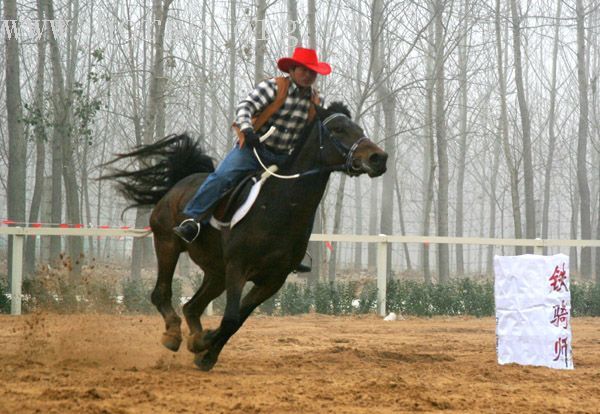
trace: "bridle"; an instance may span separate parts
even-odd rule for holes
[[[354,142],[350,148],[333,135],[329,130],[326,130],[328,135],[333,143],[335,148],[341,156],[345,159],[345,163],[337,165],[332,171],[342,171],[350,175],[358,175],[361,170],[353,166],[353,158],[354,154],[361,142],[369,139],[364,135]],[[344,113],[334,113],[326,118],[322,123],[322,127],[326,128],[328,122],[339,117],[349,118]],[[321,163],[321,156],[323,148],[324,148],[322,134],[322,128],[319,129],[319,140],[320,150],[319,155]]]
[[[332,120],[339,117],[343,117],[348,118],[348,116],[342,113],[336,113],[329,115],[324,121],[318,121],[319,155],[318,166],[310,170],[300,173],[289,175],[283,175],[273,172],[271,168],[265,166],[255,148],[254,153],[258,161],[267,174],[282,179],[296,179],[304,176],[337,171],[341,171],[353,176],[360,175],[360,169],[355,167],[353,163],[354,154],[361,142],[369,139],[364,135],[354,142],[350,147],[345,144],[327,129],[327,124]],[[344,163],[330,166],[323,166],[323,151],[325,147],[324,139],[324,135],[330,139],[334,147],[344,160]]]

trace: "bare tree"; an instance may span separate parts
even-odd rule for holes
[[[301,40],[300,25],[299,26],[298,11],[297,0],[287,0],[287,4],[288,16],[287,24],[288,34],[290,35],[290,39],[296,39],[298,47],[302,44]],[[297,46],[292,42],[288,42],[288,52],[290,56],[293,52],[295,46]]]
[[[456,237],[462,237],[464,230],[464,180],[466,165],[467,139],[467,107],[468,87],[467,78],[468,56],[468,43],[469,13],[470,5],[469,0],[465,0],[462,4],[463,11],[462,18],[463,19],[460,38],[461,38],[458,51],[459,65],[460,102],[459,107],[460,128],[459,135],[459,156],[457,168],[456,191],[456,211],[455,215]],[[463,249],[462,244],[457,244],[455,253],[456,255],[456,271],[459,276],[465,273]]]
[[[577,26],[577,66],[579,98],[579,119],[577,153],[577,177],[580,199],[581,238],[585,240],[591,239],[590,195],[587,172],[587,147],[589,114],[588,101],[588,88],[587,71],[585,51],[585,11],[582,0],[577,0],[576,4]],[[580,272],[583,278],[588,279],[591,277],[591,247],[582,247],[581,254]]]
[[[501,102],[500,125],[503,150],[507,166],[510,176],[510,182],[514,230],[515,238],[522,238],[522,229],[520,205],[519,187],[518,164],[513,158],[511,151],[508,135],[508,126],[507,103],[506,97],[507,93],[505,71],[503,60],[503,52],[501,34],[501,29],[500,0],[496,0],[495,17],[496,47],[497,67],[498,73],[500,104]],[[517,255],[521,254],[521,247],[517,246],[514,251]]]
[[[363,232],[362,221],[363,223],[363,210],[361,180],[358,178],[354,180],[355,184],[355,189],[354,187],[356,204],[355,205],[355,213],[354,234],[362,234]],[[358,270],[362,270],[362,256],[363,244],[357,241],[354,245],[354,267]]]
[[[383,0],[373,0],[372,9],[371,42],[373,76],[378,103],[382,107],[385,125],[384,130],[385,142],[384,146],[388,156],[388,173],[383,177],[381,202],[380,233],[385,234],[393,234],[393,191],[395,172],[395,144],[394,140],[395,134],[395,96],[384,77],[385,56],[384,31],[386,24],[384,5]],[[388,264],[387,269],[391,272],[391,246],[388,246]],[[387,274],[389,279],[391,273]]]
[[[40,36],[36,44],[37,48],[36,78],[32,113],[34,118],[33,125],[36,147],[36,156],[35,179],[33,194],[29,214],[29,223],[39,221],[42,196],[44,189],[44,174],[46,154],[46,134],[44,122],[44,90],[46,47],[46,41],[44,36]],[[33,274],[35,266],[36,237],[32,236],[27,239],[26,250],[25,270],[27,274]],[[43,7],[41,0],[37,0],[37,14],[38,22],[42,22],[44,18]]]
[[[335,210],[333,225],[332,234],[337,234],[340,232],[342,217],[341,215],[344,197],[346,179],[347,175],[341,175],[338,189],[336,193]],[[332,248],[329,255],[328,276],[329,282],[334,282],[336,278],[336,267],[339,247],[337,242],[331,242]]]
[[[23,123],[23,114],[21,97],[19,55],[19,46],[16,34],[5,33],[6,64],[6,102],[9,146],[8,161],[7,204],[7,213],[9,218],[17,222],[25,222],[26,203],[25,197],[26,191],[26,142],[24,138]],[[4,21],[12,21],[16,25],[17,17],[17,7],[16,0],[5,0],[4,5]],[[12,245],[8,255],[12,258]]]
[[[554,40],[552,59],[550,94],[550,105],[548,119],[548,136],[549,140],[548,145],[548,156],[545,168],[544,185],[542,221],[542,239],[548,239],[549,221],[550,193],[551,188],[552,172],[556,142],[555,125],[556,121],[555,117],[557,88],[556,86],[557,80],[557,66],[560,28],[559,22],[561,17],[561,12],[562,0],[557,0],[557,7],[555,17]]]
[[[322,242],[309,242],[308,252],[312,260],[313,265],[310,273],[308,276],[308,282],[310,286],[315,285],[320,278],[321,274],[321,264],[323,263],[325,254]],[[316,49],[317,45],[317,36],[315,19],[316,13],[316,5],[315,0],[309,0],[308,5],[308,36],[309,48]],[[317,213],[314,218],[313,233],[323,233],[323,224],[321,214]],[[318,212],[322,211],[322,204],[318,210]]]
[[[63,74],[62,59],[55,31],[50,30],[48,35],[52,68],[52,99],[54,115],[53,141],[52,188],[52,219],[54,223],[59,223],[62,219],[62,186],[61,179],[64,178],[67,201],[67,219],[76,224],[80,221],[78,216],[79,212],[76,179],[75,181],[72,156],[73,152],[70,129],[70,114],[71,108],[70,89],[65,84],[65,78]],[[79,264],[79,256],[83,250],[80,238],[72,238],[78,240],[70,240],[69,248],[72,261]],[[57,260],[61,246],[59,238],[55,238],[51,241],[50,252],[52,260]],[[50,21],[55,20],[53,0],[47,0],[46,5],[46,15]],[[68,82],[73,80],[71,73],[74,68],[68,65]],[[81,267],[75,266],[73,275],[77,275]],[[71,65],[76,64],[72,59],[73,55],[69,54],[69,61]],[[70,32],[72,42],[75,30],[71,27]],[[78,48],[72,47],[72,51]]]
[[[257,84],[265,78],[264,70],[264,66],[266,47],[266,38],[263,38],[264,29],[266,24],[265,16],[266,16],[267,7],[266,0],[257,0],[257,21],[255,30],[255,71],[254,82]]]
[[[438,175],[437,224],[437,236],[448,236],[448,185],[449,185],[446,128],[444,64],[445,64],[444,47],[445,40],[443,16],[444,16],[444,0],[436,0],[435,5],[435,77],[436,81],[435,92],[435,121]],[[449,252],[447,244],[438,244],[437,248],[438,254],[438,276],[441,283],[447,282],[449,278]]]
[[[534,199],[534,176],[531,143],[531,125],[528,105],[526,100],[523,75],[521,52],[521,17],[516,4],[516,0],[511,0],[512,27],[515,76],[515,80],[521,120],[523,151],[524,184],[525,200],[526,237],[532,239],[536,237],[535,202]],[[527,252],[533,252],[533,247],[528,247]]]
[[[421,235],[428,236],[430,232],[431,216],[431,212],[433,204],[435,172],[436,167],[435,160],[435,145],[433,135],[433,116],[434,76],[435,72],[434,59],[434,37],[433,26],[429,26],[428,35],[428,47],[425,59],[426,63],[425,96],[424,121],[423,125],[424,139],[422,180],[424,184],[422,189],[423,205],[421,223]],[[430,267],[429,248],[429,244],[421,244],[421,267],[423,271],[425,282],[431,283],[432,279]],[[432,14],[436,13],[432,9]]]
[[[228,108],[227,115],[230,120],[234,119],[235,115],[234,111],[236,98],[236,45],[237,39],[236,35],[237,13],[237,0],[229,0],[229,37],[228,41],[229,55],[228,74],[229,72],[228,97]]]
[[[164,94],[164,40],[169,8],[173,0],[153,0],[153,20],[156,24],[153,43],[154,51],[146,111],[144,122],[143,143],[148,144],[154,141],[157,133],[157,127],[162,124],[158,121],[161,117],[164,110],[162,106]],[[136,280],[140,278],[141,268],[144,256],[144,250],[149,250],[143,246],[150,241],[136,238],[133,243],[131,274],[132,279]],[[136,214],[136,227],[141,228],[148,226],[149,216],[149,210],[138,208]]]
[[[403,210],[402,195],[397,174],[396,174],[394,178],[395,184],[395,191],[397,198],[398,209],[400,229],[400,235],[407,235]],[[411,261],[409,249],[407,243],[402,243],[403,247],[407,270],[412,270],[412,266]]]

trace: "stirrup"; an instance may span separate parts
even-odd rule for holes
[[[183,221],[176,227],[173,230],[175,234],[186,242],[188,243],[192,243],[199,236],[201,229],[201,224],[193,218],[190,218]],[[179,228],[181,228],[185,226],[187,222],[193,222],[196,226],[196,233],[190,238],[186,237],[187,235],[180,231],[179,232]]]

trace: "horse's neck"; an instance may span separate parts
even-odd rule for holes
[[[310,220],[313,216],[324,194],[330,173],[317,173],[311,174],[294,179],[285,179],[271,178],[272,182],[271,191],[272,196],[285,202],[295,205],[301,204],[303,208],[299,210],[302,217],[294,217],[300,219],[304,218],[304,214]],[[304,143],[295,157],[293,163],[285,168],[282,174],[289,174],[302,173],[313,170],[319,167],[320,160],[319,137],[318,138],[319,128],[315,123],[311,128]]]
[[[302,173],[313,169],[319,166],[320,158],[319,138],[320,126],[317,122],[312,122],[305,133],[306,135],[300,138],[299,147],[297,151],[298,153],[293,155],[294,159],[291,165],[286,168],[290,174],[295,173]]]

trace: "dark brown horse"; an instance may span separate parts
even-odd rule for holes
[[[337,170],[352,175],[366,173],[373,178],[382,174],[386,171],[387,154],[366,137],[362,129],[350,119],[349,111],[342,103],[334,103],[326,109],[318,107],[316,120],[307,127],[285,166],[278,171],[282,174],[300,173],[300,177],[291,181],[272,177],[266,181],[255,203],[244,219],[231,229],[218,230],[204,225],[199,238],[188,246],[173,233],[172,228],[184,219],[182,212],[188,201],[213,167],[211,160],[187,135],[170,136],[154,144],[140,147],[129,153],[119,155],[116,160],[127,159],[150,163],[149,167],[134,171],[118,170],[105,177],[115,179],[120,183],[120,190],[133,202],[132,206],[154,206],[150,220],[158,263],[158,279],[151,298],[165,320],[166,330],[162,337],[163,346],[177,352],[182,340],[181,321],[171,304],[173,274],[180,254],[187,250],[191,259],[203,269],[204,275],[201,287],[182,309],[189,328],[188,349],[196,354],[195,362],[202,370],[210,370],[214,365],[223,347],[231,336],[237,331],[255,308],[278,291],[288,276],[302,260],[308,243],[313,219],[331,172]],[[203,330],[200,318],[207,305],[226,290],[226,306],[220,326],[215,330]],[[249,280],[254,285],[242,300],[242,289]]]

